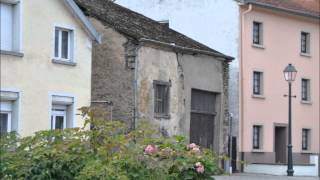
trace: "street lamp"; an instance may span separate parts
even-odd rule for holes
[[[288,83],[289,87],[289,93],[288,97],[289,101],[289,121],[288,140],[288,163],[287,176],[293,176],[294,172],[293,168],[292,151],[292,112],[291,113],[292,105],[292,96],[291,92],[292,82],[295,81],[297,71],[293,65],[291,64],[289,64],[283,71],[285,79]]]

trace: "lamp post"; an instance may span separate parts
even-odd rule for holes
[[[288,118],[289,124],[288,137],[288,163],[287,176],[293,176],[294,172],[293,168],[292,151],[292,110],[291,112],[292,106],[292,94],[291,90],[292,86],[292,82],[295,81],[297,71],[293,65],[291,64],[289,64],[283,71],[285,79],[288,83],[289,87],[289,93],[288,97],[289,101],[289,114]]]

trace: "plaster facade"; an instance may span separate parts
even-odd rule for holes
[[[244,153],[244,159],[250,163],[276,163],[275,139],[280,138],[275,136],[275,127],[280,126],[287,127],[288,121],[288,98],[283,96],[288,92],[288,83],[284,80],[283,70],[290,62],[294,65],[298,71],[296,79],[293,83],[293,94],[297,96],[293,100],[293,104],[292,108],[293,112],[293,124],[292,135],[293,143],[294,163],[299,164],[309,164],[309,156],[313,154],[319,155],[319,68],[319,20],[261,8],[253,6],[253,8],[244,15],[242,24],[243,30],[241,35],[243,44],[241,66],[242,66],[241,81],[243,82],[241,87],[242,96],[241,107],[241,136],[240,151]],[[254,21],[263,23],[263,46],[257,47],[252,44],[252,25]],[[253,95],[253,71],[259,71],[263,72],[263,95],[258,97]],[[253,125],[261,125],[263,129],[261,142],[263,146],[257,151],[253,149],[252,141],[253,133]],[[300,55],[301,41],[300,36],[303,31],[310,32],[310,56]],[[301,82],[302,78],[306,78],[310,79],[310,102],[305,102],[301,101]],[[308,151],[302,151],[302,128],[310,129],[310,147]],[[241,9],[241,14],[250,8],[244,5]]]
[[[83,119],[75,114],[78,113],[76,109],[81,107],[90,105],[91,83],[91,40],[85,30],[61,1],[43,0],[20,0],[22,9],[21,22],[22,26],[21,31],[22,36],[21,43],[21,49],[22,57],[18,56],[3,54],[0,55],[1,61],[1,91],[10,91],[19,92],[19,108],[17,113],[19,117],[18,121],[18,125],[15,129],[20,135],[32,135],[35,131],[50,129],[51,109],[51,95],[60,95],[69,96],[74,98],[73,123],[74,128],[83,126]],[[53,63],[54,43],[54,29],[55,25],[72,28],[74,31],[74,54],[75,66],[71,66]]]

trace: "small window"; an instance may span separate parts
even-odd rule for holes
[[[262,126],[254,125],[253,128],[253,149],[261,149],[261,144]]]
[[[51,103],[51,117],[49,120],[51,129],[59,129],[72,128],[74,127],[75,111],[74,107],[75,107],[74,101],[74,97],[56,95],[52,95]]]
[[[312,130],[308,129],[302,129],[302,150],[309,150],[310,148],[310,131]]]
[[[2,136],[2,135],[7,133],[11,131],[11,112],[0,112],[0,136]]]
[[[170,83],[157,81],[154,81],[154,112],[156,117],[168,117],[169,115],[169,93]]]
[[[308,79],[302,79],[301,86],[301,100],[304,101],[310,101],[310,80]]]
[[[65,109],[67,108],[62,108],[64,109],[52,109],[51,120],[51,129],[65,129],[66,127],[66,111]]]
[[[301,53],[308,54],[310,53],[310,33],[305,32],[301,32]]]
[[[263,94],[262,89],[262,83],[263,73],[261,72],[254,71],[253,76],[253,94],[256,95],[261,95]]]
[[[54,47],[54,55],[55,59],[68,61],[72,61],[73,51],[73,31],[71,30],[66,29],[62,28],[55,28]]]
[[[262,42],[262,23],[258,22],[253,22],[253,44],[260,45],[264,44]]]

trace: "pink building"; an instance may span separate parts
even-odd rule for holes
[[[248,172],[262,172],[273,171],[272,174],[286,174],[287,153],[288,109],[288,98],[283,96],[288,93],[288,83],[284,80],[283,70],[291,62],[298,71],[296,79],[293,83],[293,94],[297,96],[292,101],[293,120],[292,131],[293,156],[295,175],[317,175],[319,160],[319,116],[320,109],[319,105],[320,69],[319,57],[320,11],[319,0],[244,0],[240,7],[241,36],[240,61],[240,148],[241,158],[247,163],[243,169]]]

